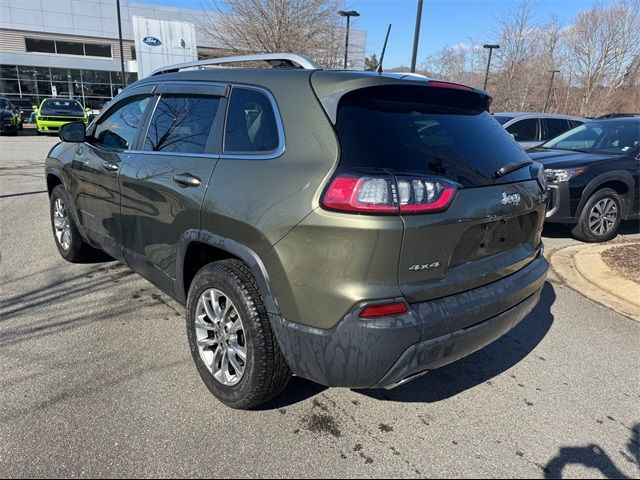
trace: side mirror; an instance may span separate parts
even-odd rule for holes
[[[86,130],[84,122],[71,122],[73,123],[68,123],[62,126],[59,131],[59,135],[60,139],[64,142],[76,143],[80,143],[84,142],[86,135]]]

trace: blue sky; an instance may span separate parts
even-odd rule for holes
[[[471,38],[483,41],[493,42],[497,18],[514,5],[511,0],[424,0],[424,6],[418,56],[418,64],[429,55],[440,50],[446,45],[453,45],[466,42]],[[386,68],[410,64],[417,0],[347,0],[348,8],[357,10],[361,15],[356,26],[368,32],[367,54],[381,52],[388,23],[393,24],[385,61]],[[563,25],[568,25],[579,11],[596,4],[599,0],[538,0],[539,17],[542,22],[551,15],[557,16]],[[132,0],[137,2],[160,4],[201,10],[201,0]],[[601,3],[611,3],[612,0]]]

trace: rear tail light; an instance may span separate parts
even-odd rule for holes
[[[405,176],[397,177],[390,175],[366,175],[346,174],[342,173],[336,176],[331,182],[322,199],[322,204],[325,208],[345,212],[379,214],[405,214],[432,213],[444,211],[449,207],[455,195],[457,188],[452,182],[438,178],[429,178]]]
[[[428,179],[405,177],[398,177],[397,181],[399,196],[399,207],[401,213],[427,213],[439,212],[447,209],[451,203],[456,191],[455,185],[440,179]]]
[[[405,302],[395,302],[391,303],[385,304],[370,305],[364,308],[361,312],[359,316],[362,318],[373,318],[386,316],[393,315],[397,315],[407,313],[408,309]]]

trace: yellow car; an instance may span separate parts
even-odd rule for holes
[[[36,107],[36,123],[38,134],[51,133],[57,133],[60,127],[67,123],[78,121],[83,121],[86,127],[89,122],[89,113],[90,109],[85,109],[78,100],[59,98],[50,98],[42,101],[39,107]]]

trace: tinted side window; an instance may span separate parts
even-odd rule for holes
[[[247,153],[252,154],[270,152],[278,147],[279,139],[275,115],[270,102],[264,93],[254,90],[242,88],[234,88],[231,98],[226,121],[225,136],[225,153]]]
[[[546,139],[550,139],[554,138],[559,135],[572,128],[572,126],[568,120],[562,119],[547,118],[547,119],[542,120],[546,122]]]
[[[141,97],[133,97],[118,105],[102,119],[98,123],[93,134],[93,139],[92,143],[105,148],[117,150],[126,150],[132,148],[132,144],[143,119],[145,111],[150,102],[150,96],[143,96]]]
[[[221,101],[218,97],[214,97],[187,95],[162,95],[157,105],[148,129],[144,145],[144,150],[151,151],[157,151],[187,153],[204,153],[211,130]]]
[[[514,136],[515,140],[519,142],[530,141],[534,141],[538,140],[538,119],[527,119],[521,120],[507,127],[507,131]]]

